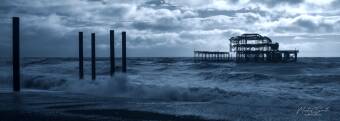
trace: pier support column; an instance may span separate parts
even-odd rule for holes
[[[113,76],[115,72],[115,51],[114,36],[114,30],[110,30],[110,75]]]
[[[210,55],[208,54],[206,54],[206,61],[210,61]]]
[[[236,62],[239,62],[240,60],[240,54],[238,53],[236,53]]]
[[[127,65],[126,60],[127,62],[126,55],[126,32],[122,32],[122,72],[125,73],[127,72]]]
[[[84,79],[83,63],[83,32],[79,32],[79,79]]]
[[[216,61],[219,62],[219,55],[220,54],[216,53]]]
[[[226,54],[222,54],[222,61],[226,61]]]
[[[198,62],[198,53],[196,51],[195,56],[195,62]]]
[[[230,54],[228,54],[226,55],[227,61],[230,61]]]
[[[92,67],[92,80],[95,80],[96,78],[96,58],[95,43],[95,33],[92,33],[91,36],[91,61],[92,65],[91,63]]]
[[[200,55],[201,61],[205,61],[204,56],[206,53],[201,53],[201,57]]]
[[[226,56],[227,56],[227,61],[230,61],[231,60],[229,52]]]
[[[227,61],[228,61],[228,54],[224,54],[224,60]]]
[[[13,41],[12,46],[12,54],[13,74],[13,91],[15,92],[19,92],[20,90],[20,18],[18,17],[13,17],[12,20],[13,23],[12,28],[12,37]]]

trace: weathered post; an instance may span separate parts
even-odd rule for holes
[[[12,29],[12,37],[13,41],[12,46],[12,54],[13,72],[13,91],[15,92],[19,92],[20,90],[20,18],[18,17],[13,17],[12,20],[13,24]]]
[[[122,72],[125,73],[126,73],[127,69],[126,58],[126,32],[122,32]]]
[[[111,65],[110,70],[110,75],[113,76],[115,72],[115,51],[114,36],[114,30],[110,30],[110,67]]]
[[[92,80],[95,80],[96,78],[96,58],[95,43],[95,33],[92,33],[91,36],[91,55],[92,69]]]
[[[83,63],[83,57],[84,59],[83,54],[83,32],[79,32],[79,79],[84,79]]]

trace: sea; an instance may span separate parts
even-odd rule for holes
[[[213,120],[260,120],[264,121],[275,120],[340,120],[340,58],[298,58],[298,61],[294,63],[246,63],[224,62],[194,62],[193,58],[156,57],[152,58],[144,57],[136,58],[128,58],[127,65],[127,73],[121,73],[121,62],[119,58],[116,59],[115,74],[110,77],[110,63],[109,58],[98,58],[96,62],[96,72],[97,76],[96,80],[91,80],[91,63],[90,58],[86,58],[84,64],[85,78],[79,81],[78,58],[22,58],[21,63],[22,67],[21,74],[21,86],[23,90],[46,91],[59,93],[63,92],[67,94],[79,94],[79,96],[104,98],[108,100],[113,99],[130,99],[130,103],[122,107],[114,106],[116,108],[144,111],[148,111],[174,115],[191,115]],[[12,72],[10,59],[3,57],[0,61],[0,89],[5,90],[10,90],[12,86]],[[104,101],[101,105],[105,105]]]

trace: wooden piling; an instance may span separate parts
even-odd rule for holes
[[[84,79],[83,63],[83,57],[84,59],[83,54],[83,32],[79,32],[79,79]]]
[[[126,73],[127,69],[126,58],[126,32],[122,32],[122,72],[125,73]]]
[[[96,58],[95,43],[95,33],[92,33],[91,36],[91,55],[92,69],[92,80],[95,80],[96,78]]]
[[[12,46],[12,54],[13,63],[13,91],[15,92],[19,92],[20,90],[20,18],[18,17],[13,17],[12,20],[13,23],[12,28],[13,31],[12,36],[13,41]]]
[[[110,75],[113,76],[115,72],[115,51],[114,36],[114,30],[110,30]]]

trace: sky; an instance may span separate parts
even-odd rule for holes
[[[340,8],[340,0],[1,0],[0,9],[0,57],[9,57],[11,53],[11,17],[16,16],[20,17],[21,21],[21,49],[22,56],[29,57],[77,57],[78,49],[78,31],[84,31],[85,56],[90,56],[90,33],[96,33],[97,55],[104,57],[109,56],[109,30],[115,30],[116,48],[116,54],[120,56],[121,31],[127,31],[127,53],[129,57],[192,57],[194,50],[225,51],[229,51],[229,38],[246,33],[258,33],[262,35],[270,37],[273,41],[280,43],[280,49],[285,49],[292,50],[297,49],[300,51],[299,56],[308,57],[340,57]]]

